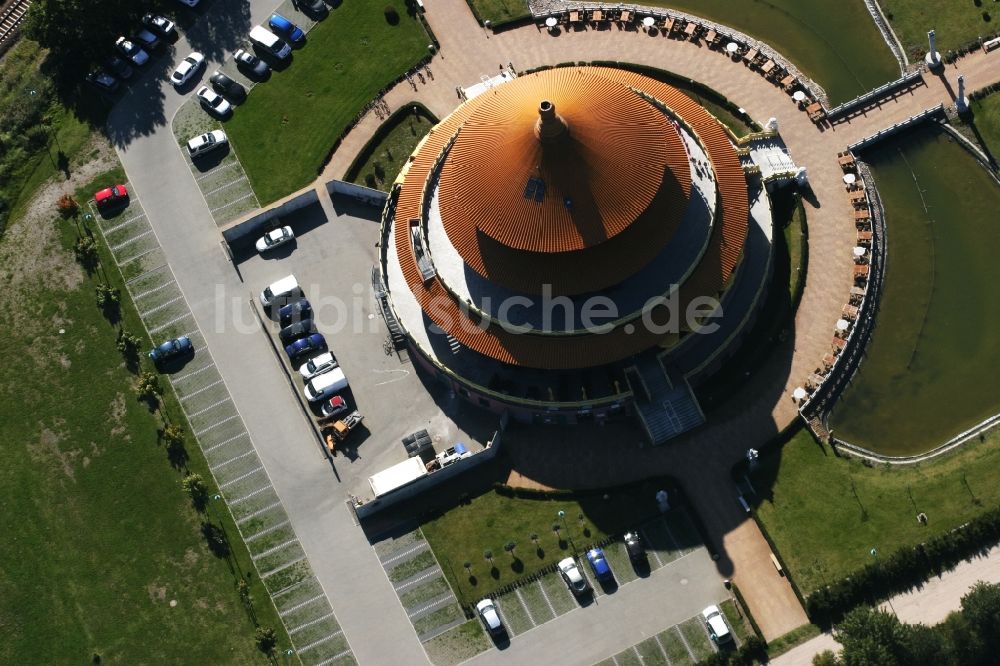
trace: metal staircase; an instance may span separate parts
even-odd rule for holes
[[[636,398],[635,403],[637,414],[652,444],[659,445],[704,423],[705,419],[697,401],[683,377],[677,372],[673,382],[656,358],[650,358],[628,369],[626,376]]]

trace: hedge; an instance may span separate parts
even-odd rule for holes
[[[358,153],[345,173],[343,179],[351,183],[359,176],[361,168],[388,133],[400,123],[417,108],[417,113],[429,120],[433,124],[437,124],[438,118],[420,102],[410,101],[391,113],[382,123]]]

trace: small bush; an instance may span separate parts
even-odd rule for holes
[[[384,9],[384,15],[387,22],[391,25],[396,25],[400,22],[400,17],[398,11],[394,7],[390,6],[386,6]]]
[[[62,195],[57,202],[57,208],[60,216],[66,219],[73,217],[76,215],[79,209],[79,203],[68,193]]]
[[[189,496],[194,507],[200,512],[204,510],[207,505],[209,495],[208,490],[201,475],[193,473],[185,476],[182,482],[182,487]]]
[[[276,634],[274,629],[269,627],[257,627],[255,635],[255,642],[258,650],[267,655],[273,654],[276,644]]]

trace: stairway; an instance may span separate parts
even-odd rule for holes
[[[629,369],[626,376],[636,398],[635,403],[637,414],[652,444],[659,445],[704,423],[704,417],[691,390],[682,376],[676,375],[673,383],[656,358],[650,358]],[[645,388],[636,385],[639,378]]]

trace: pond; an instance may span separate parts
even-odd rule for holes
[[[830,421],[838,438],[889,455],[909,455],[929,450],[1000,410],[1000,307],[995,291],[1000,279],[1000,235],[997,228],[1000,188],[966,151],[942,131],[928,127],[883,144],[863,156],[870,164],[886,210],[888,232],[888,260],[884,289],[874,333],[860,370],[834,409]]]

